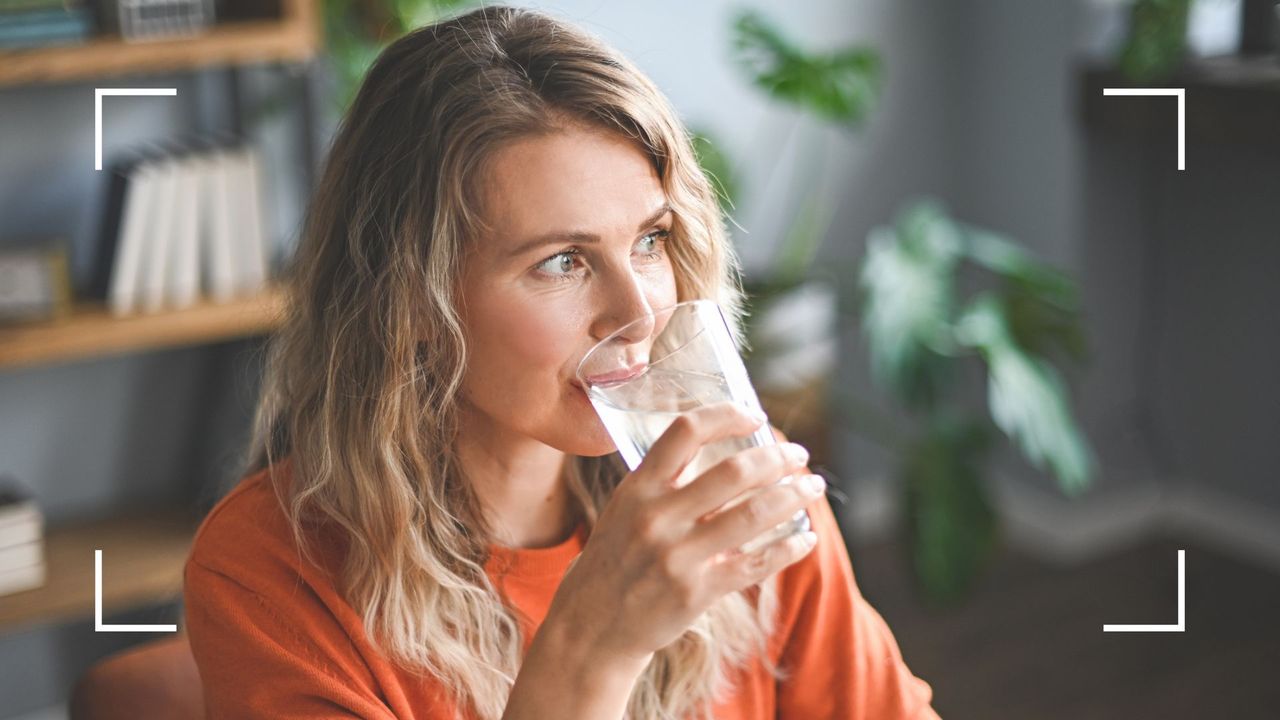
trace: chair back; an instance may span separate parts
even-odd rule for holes
[[[98,661],[84,673],[73,688],[69,708],[70,720],[136,720],[140,718],[159,720],[201,720],[204,716],[203,691],[197,668],[185,633],[130,648]]]

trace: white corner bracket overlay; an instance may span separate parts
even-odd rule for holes
[[[1185,171],[1185,88],[1103,88],[1103,96],[1172,96],[1177,98],[1177,170]]]
[[[176,96],[177,88],[95,88],[95,170],[102,171],[102,97],[107,96]]]
[[[1178,620],[1176,624],[1104,624],[1103,632],[1185,632],[1185,550],[1179,549],[1178,554]]]
[[[95,618],[95,632],[177,632],[177,624],[118,624],[104,625],[102,621],[102,549],[94,549],[95,577],[95,590],[94,602]]]

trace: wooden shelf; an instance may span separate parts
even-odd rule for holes
[[[0,87],[34,83],[62,82],[127,74],[178,71],[213,65],[306,60],[314,56],[321,44],[319,18],[314,0],[281,0],[281,19],[232,21],[219,24],[206,33],[193,37],[129,43],[112,36],[96,37],[82,44],[51,47],[0,51]]]
[[[224,303],[203,301],[188,309],[120,317],[115,317],[101,304],[81,304],[64,320],[0,328],[0,369],[47,364],[129,352],[208,343],[266,334],[276,327],[284,311],[284,293],[276,286],[256,296]]]
[[[1135,84],[1110,67],[1090,66],[1081,69],[1078,83],[1080,116],[1086,127],[1133,137],[1147,137],[1161,143],[1176,132],[1175,100],[1170,97],[1103,97],[1103,88],[1144,86],[1186,88],[1186,139],[1190,143],[1247,144],[1253,147],[1280,148],[1280,135],[1275,131],[1280,125],[1280,57],[1269,55],[1256,57],[1229,57],[1199,60],[1188,64],[1173,77],[1159,82]]]
[[[0,597],[0,633],[12,632],[25,626],[93,616],[94,608],[94,549],[102,550],[102,601],[104,614],[147,604],[180,599],[182,587],[182,571],[198,523],[179,512],[171,511],[140,513],[46,528],[45,536],[46,583],[41,587]]]

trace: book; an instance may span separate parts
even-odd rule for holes
[[[73,7],[71,8],[56,8],[0,11],[0,27],[13,27],[54,24],[68,21],[77,22],[92,22],[92,13],[87,7]]]
[[[0,0],[0,13],[22,12],[34,10],[67,9],[85,7],[85,0]]]
[[[144,250],[141,277],[142,310],[151,313],[163,310],[168,289],[168,283],[175,228],[175,211],[180,170],[179,161],[173,157],[160,162],[157,173],[154,203],[143,246]]]
[[[44,555],[43,550],[44,544],[42,539],[9,545],[0,545],[0,572],[26,567],[44,562]]]
[[[107,177],[103,199],[96,243],[88,281],[83,292],[83,297],[98,300],[105,300],[109,297],[117,250],[120,244],[121,233],[133,175],[142,164],[140,158],[131,158],[123,160],[113,160],[103,170]]]
[[[0,595],[6,595],[43,586],[46,581],[47,572],[45,563],[40,563],[35,565],[9,570],[0,570]]]
[[[16,545],[36,541],[43,541],[43,517],[39,514],[32,514],[19,517],[0,525],[0,546]]]
[[[16,522],[35,514],[40,514],[34,495],[30,489],[11,475],[0,475],[0,527]]]
[[[31,490],[11,475],[0,475],[0,547],[41,540],[43,533],[43,515]]]
[[[126,188],[123,192],[123,206],[118,233],[119,238],[110,251],[113,255],[113,264],[110,274],[106,299],[112,313],[118,316],[134,313],[141,304],[142,277],[145,255],[149,252],[148,241],[159,175],[159,165],[155,162],[144,162],[132,167],[125,181]]]
[[[0,48],[14,49],[36,47],[55,44],[85,41],[91,34],[91,23],[74,21],[63,22],[59,21],[46,24],[27,25],[12,27],[0,26]]]
[[[171,243],[172,259],[168,269],[169,274],[166,284],[166,306],[175,309],[185,308],[194,304],[200,296],[199,242],[201,197],[204,193],[205,154],[201,153],[192,153],[177,160],[177,173]]]

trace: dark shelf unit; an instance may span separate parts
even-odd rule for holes
[[[1175,99],[1171,97],[1116,97],[1103,95],[1103,88],[1138,87],[1186,88],[1186,139],[1188,143],[1243,144],[1266,149],[1280,149],[1280,57],[1267,55],[1254,57],[1229,57],[1201,60],[1186,65],[1171,78],[1158,82],[1133,83],[1114,68],[1094,65],[1081,67],[1078,77],[1080,118],[1087,129],[1136,138],[1164,139],[1172,137],[1176,131]]]

